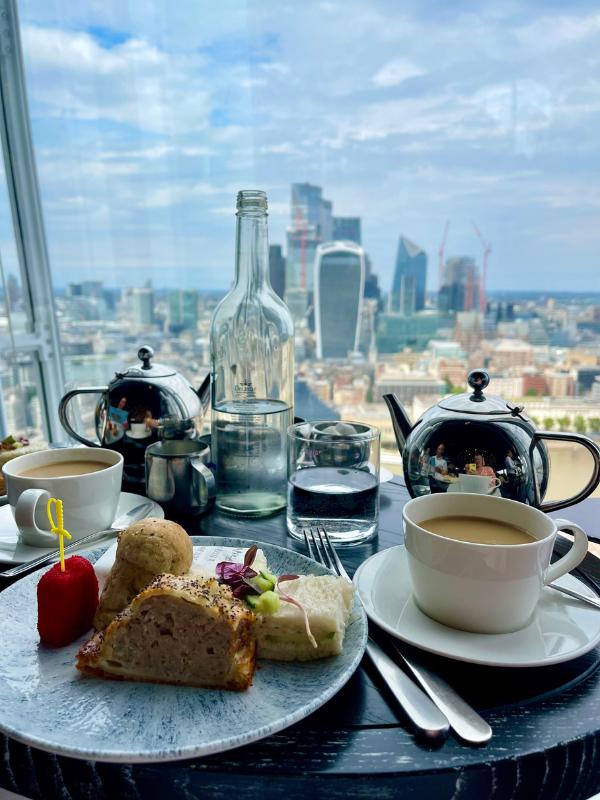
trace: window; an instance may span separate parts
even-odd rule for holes
[[[233,278],[234,194],[240,187],[257,186],[269,192],[273,282],[283,293],[297,321],[298,396],[309,411],[361,418],[382,426],[389,466],[400,469],[391,426],[380,397],[387,386],[401,394],[413,419],[443,394],[463,387],[470,367],[488,366],[496,393],[525,401],[539,425],[598,434],[600,425],[600,298],[598,280],[599,63],[600,23],[592,1],[560,7],[536,2],[504,3],[473,11],[468,4],[320,1],[306,5],[265,3],[235,4],[138,2],[70,3],[63,0],[18,0],[29,106],[66,382],[104,384],[118,366],[132,362],[142,341],[199,385],[208,367],[207,333],[211,310]],[[317,360],[314,278],[318,247],[333,240],[359,244],[364,268],[358,346],[339,360]],[[19,328],[18,269],[3,230],[2,255],[13,326]],[[3,394],[24,382],[8,365],[14,348],[3,338]],[[33,395],[26,430],[39,424]],[[34,393],[36,376],[25,379]]]

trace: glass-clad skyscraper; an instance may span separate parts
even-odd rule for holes
[[[468,256],[456,256],[446,260],[444,280],[438,295],[438,308],[443,311],[467,311],[479,309],[480,274],[474,259]]]
[[[326,242],[317,248],[314,265],[315,311],[315,322],[317,349],[317,357],[324,359],[345,359],[349,352],[358,350],[365,275],[365,258],[363,248],[351,242]]]
[[[427,262],[427,255],[420,247],[401,235],[399,241],[391,297],[391,310],[408,316],[417,311],[423,310],[425,306],[425,297]]]
[[[351,241],[362,245],[361,236],[361,217],[333,217],[333,234],[332,239],[340,241]]]

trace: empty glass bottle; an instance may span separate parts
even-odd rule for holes
[[[234,286],[216,308],[211,321],[211,353],[212,457],[217,466],[216,506],[225,512],[248,517],[267,516],[285,507],[287,486],[286,432],[293,419],[294,363],[294,335],[292,318],[286,305],[275,293],[270,285],[266,193],[255,190],[239,191],[237,199],[236,276]]]

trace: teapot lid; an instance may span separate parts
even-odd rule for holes
[[[173,368],[159,364],[151,364],[151,360],[154,356],[154,352],[152,348],[148,346],[142,346],[138,351],[138,357],[142,363],[141,365],[137,364],[130,366],[123,372],[116,372],[116,379],[124,378],[141,379],[152,379],[169,377],[177,374]]]
[[[468,384],[474,390],[471,394],[467,392],[445,398],[440,402],[438,407],[455,412],[471,414],[518,415],[523,411],[523,407],[510,405],[506,400],[496,395],[484,395],[483,391],[488,385],[490,381],[490,375],[485,371],[481,369],[470,372],[468,376]]]

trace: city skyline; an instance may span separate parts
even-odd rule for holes
[[[362,217],[362,242],[386,291],[391,283],[397,239],[401,233],[421,245],[433,266],[446,220],[452,220],[445,253],[481,259],[481,247],[471,227],[472,218],[492,245],[488,290],[507,289],[591,289],[597,272],[600,234],[597,224],[600,149],[597,141],[600,23],[594,3],[574,2],[566,11],[538,1],[470,11],[469,4],[404,3],[401,13],[393,2],[314,3],[298,14],[295,4],[211,7],[183,0],[168,16],[141,0],[69,6],[32,0],[20,0],[19,5],[34,137],[54,282],[104,275],[109,283],[141,284],[145,275],[160,285],[162,272],[176,272],[180,287],[225,289],[233,273],[235,191],[248,186],[263,187],[269,194],[271,243],[284,243],[289,217],[289,183],[302,180],[325,187],[340,217]],[[2,230],[1,246],[10,272],[10,243]],[[427,289],[437,288],[435,270],[431,268]]]

